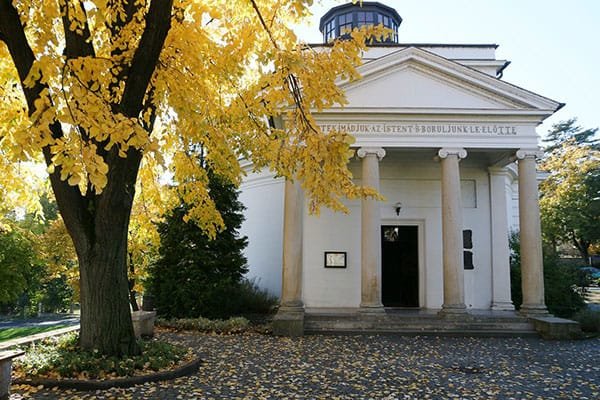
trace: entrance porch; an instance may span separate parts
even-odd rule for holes
[[[359,183],[379,190],[387,198],[383,202],[367,199],[349,203],[350,213],[343,216],[324,211],[319,218],[306,214],[300,182],[285,182],[283,230],[283,257],[281,306],[274,325],[275,333],[298,335],[304,332],[336,330],[345,326],[351,331],[428,332],[477,332],[489,335],[503,335],[504,330],[520,334],[534,333],[533,328],[524,317],[544,315],[539,219],[535,173],[535,152],[510,149],[488,150],[454,148],[424,149],[362,148],[357,150],[358,158],[349,166]],[[521,221],[521,245],[528,250],[528,257],[522,259],[524,304],[518,317],[510,299],[507,197],[508,173],[504,166],[516,159],[519,172],[518,189],[520,201],[518,212]],[[331,254],[341,258],[332,266],[327,261]]]

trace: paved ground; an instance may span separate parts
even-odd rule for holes
[[[205,361],[197,375],[165,383],[143,385],[128,389],[115,389],[104,392],[84,392],[48,390],[26,393],[23,388],[13,388],[12,400],[28,398],[41,399],[332,399],[538,399],[600,399],[600,339],[556,342],[537,339],[453,338],[383,336],[310,336],[299,339],[279,338],[255,334],[228,336],[192,334],[176,334],[172,338],[195,347]]]

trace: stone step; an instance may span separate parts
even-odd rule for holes
[[[353,329],[335,330],[318,330],[306,328],[304,332],[307,335],[319,335],[342,334],[392,334],[406,336],[441,336],[464,337],[539,337],[539,334],[534,330],[493,330],[489,329],[485,330],[427,330],[405,329],[384,330],[380,329],[373,329],[357,330]]]
[[[434,331],[465,330],[506,330],[529,331],[535,331],[534,327],[529,324],[512,324],[508,325],[486,324],[455,324],[451,325],[433,324],[385,324],[341,323],[317,324],[305,321],[304,328],[306,330],[334,331],[341,330],[395,330],[399,331],[408,330],[430,330]]]
[[[524,331],[528,330],[535,331],[534,327],[529,324],[500,325],[494,324],[455,324],[451,325],[431,324],[410,324],[406,325],[402,324],[364,324],[358,323],[354,324],[346,323],[317,324],[309,322],[305,322],[304,329],[319,330],[329,330],[333,331],[347,329],[351,329],[364,330],[368,329],[375,330],[379,329],[392,330],[434,330],[438,331],[443,330],[517,330]]]
[[[341,321],[346,320],[351,321],[355,321],[358,319],[366,321],[379,322],[404,323],[408,324],[415,323],[447,323],[453,320],[443,319],[436,315],[416,316],[375,315],[343,315],[311,314],[306,314],[304,318],[313,321],[327,321],[332,319]],[[499,318],[495,317],[487,318],[474,316],[469,319],[469,323],[498,323],[502,324],[507,323],[528,323],[527,319],[523,317],[505,317]]]
[[[441,318],[434,314],[417,316],[413,315],[398,315],[382,314],[378,315],[352,314],[335,315],[331,314],[306,314],[304,321],[304,330],[306,334],[315,333],[394,333],[410,335],[433,335],[476,336],[537,336],[534,325],[526,319],[518,316],[508,317],[473,317],[467,320]]]

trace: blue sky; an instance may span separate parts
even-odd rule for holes
[[[492,43],[500,45],[496,52],[497,58],[511,60],[511,65],[505,70],[503,80],[566,104],[566,106],[538,128],[538,133],[544,134],[552,123],[577,116],[579,125],[588,128],[600,127],[600,0],[505,0],[501,1],[479,0],[378,0],[383,3],[396,9],[403,19],[399,32],[400,43]],[[311,25],[298,30],[301,40],[312,43],[321,43],[322,38],[318,28],[318,20],[329,8],[350,1],[342,0],[317,0],[312,8],[313,14]]]

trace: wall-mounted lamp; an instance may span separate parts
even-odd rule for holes
[[[394,207],[395,207],[395,211],[397,215],[398,217],[402,208],[402,204],[401,202],[397,202]]]

